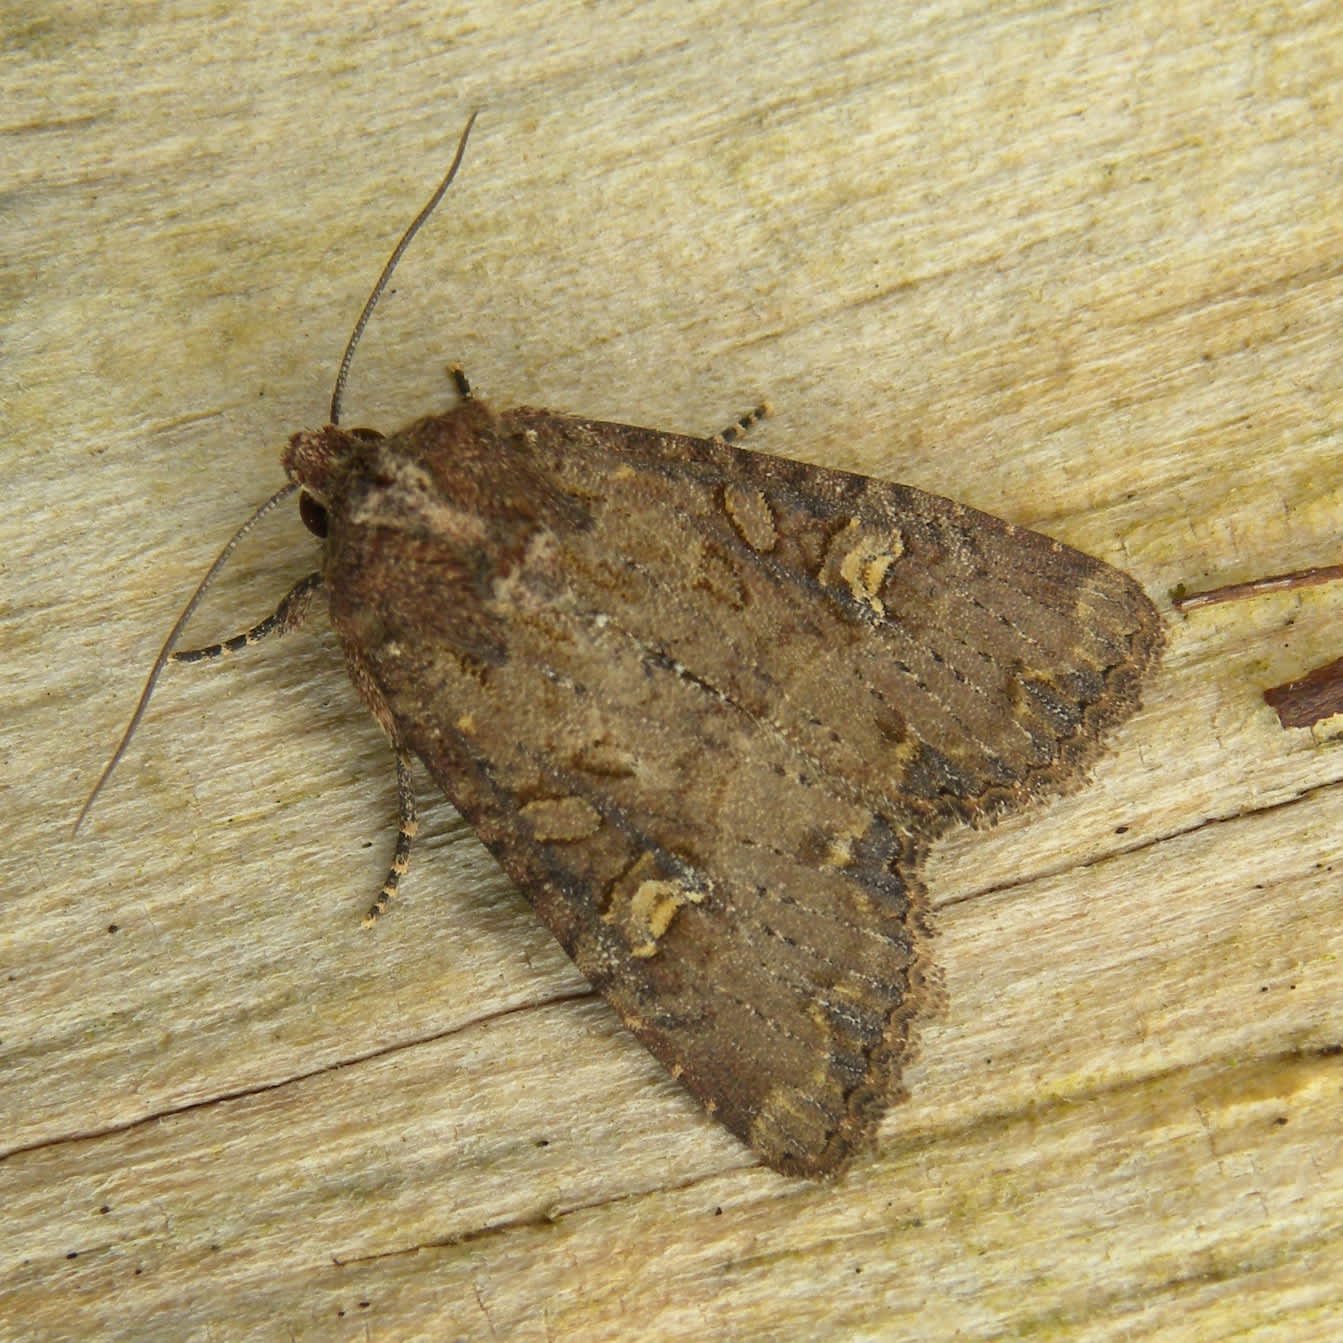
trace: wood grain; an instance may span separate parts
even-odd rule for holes
[[[1333,1339],[1343,1325],[1340,1144],[1343,761],[1337,724],[1285,733],[1259,692],[1338,654],[1337,591],[1321,588],[1170,618],[1167,664],[1086,790],[987,832],[951,836],[928,871],[948,998],[873,1155],[833,1187],[778,1178],[703,1116],[598,1002],[455,815],[424,792],[425,831],[398,909],[370,934],[359,926],[393,839],[392,764],[323,631],[167,678],[128,760],[76,841],[67,832],[181,600],[232,527],[279,482],[278,451],[290,431],[320,424],[345,333],[394,236],[443,169],[467,111],[484,108],[465,171],[369,331],[347,395],[347,421],[389,428],[450,399],[443,366],[459,359],[489,399],[704,434],[767,395],[778,407],[760,448],[911,483],[1040,529],[1129,570],[1153,595],[1333,561],[1340,505],[1343,19],[1335,5],[929,5],[445,6],[410,2],[366,18],[335,5],[62,9],[7,25],[3,325],[4,799],[0,809],[5,995],[0,1037],[0,1338],[353,1339],[843,1338]],[[251,544],[194,627],[203,642],[253,621],[311,564],[312,544],[290,519]]]

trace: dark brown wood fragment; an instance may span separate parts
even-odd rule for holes
[[[1308,727],[1343,711],[1343,657],[1316,668],[1300,678],[1266,689],[1263,693],[1264,700],[1277,714],[1283,728]]]
[[[1318,667],[1300,677],[1262,691],[1265,702],[1274,709],[1283,728],[1309,727],[1343,711],[1343,657]],[[1184,612],[1203,606],[1241,600],[1278,591],[1289,591],[1343,579],[1343,565],[1320,566],[1226,585],[1214,589],[1191,593],[1177,592],[1171,597],[1175,608]]]
[[[1212,589],[1190,593],[1180,590],[1172,593],[1172,604],[1177,611],[1185,612],[1205,606],[1235,601],[1279,591],[1286,591],[1335,581],[1343,577],[1343,565],[1310,567],[1306,569],[1229,584]]]

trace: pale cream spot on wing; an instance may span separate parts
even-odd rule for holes
[[[854,860],[854,849],[858,842],[862,840],[870,828],[870,823],[848,827],[832,836],[821,860],[825,866],[842,869],[851,865]]]
[[[521,816],[531,824],[535,840],[539,842],[574,842],[588,837],[601,829],[602,821],[600,813],[585,799],[575,796],[540,799],[525,804],[521,809]]]
[[[820,574],[821,581],[834,586],[846,586],[854,599],[867,607],[878,617],[885,616],[885,607],[879,595],[891,565],[904,553],[904,541],[899,531],[880,532],[865,528],[855,519],[833,539]]]
[[[773,509],[765,496],[760,490],[737,484],[728,484],[723,491],[723,504],[729,518],[744,542],[757,552],[767,553],[777,544],[778,536]]]
[[[631,956],[648,959],[657,953],[659,940],[666,934],[679,910],[688,904],[699,904],[705,899],[705,892],[676,877],[660,877],[652,875],[656,870],[656,861],[651,854],[644,854],[622,877],[611,890],[602,918],[604,922],[618,931],[629,947]]]
[[[637,757],[635,753],[616,743],[604,739],[589,742],[570,758],[570,763],[573,767],[594,775],[612,777],[629,777],[637,771]]]

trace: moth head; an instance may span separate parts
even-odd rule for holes
[[[300,518],[309,531],[321,540],[328,534],[328,512],[333,495],[339,491],[339,481],[346,473],[360,445],[380,441],[384,435],[371,428],[343,429],[334,425],[328,425],[321,429],[300,431],[292,436],[283,456],[283,465],[289,480],[300,485],[299,506]]]

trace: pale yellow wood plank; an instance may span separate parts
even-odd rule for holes
[[[1334,1339],[1343,1327],[1340,1143],[1340,760],[1337,728],[1283,733],[1258,691],[1342,652],[1329,588],[1171,618],[1168,662],[1088,789],[991,832],[953,837],[929,869],[949,1001],[872,1156],[831,1188],[761,1172],[618,1028],[446,805],[432,806],[402,905],[372,934],[358,926],[391,844],[391,764],[320,629],[166,681],[126,764],[76,842],[66,834],[178,605],[230,529],[275,486],[284,436],[322,421],[339,347],[389,244],[443,168],[467,111],[484,107],[463,178],[410,257],[354,368],[347,422],[390,426],[447,400],[443,365],[460,359],[485,397],[706,433],[765,395],[778,406],[759,447],[905,480],[1041,528],[1127,568],[1154,594],[1337,559],[1343,327],[1343,17],[1337,6],[888,4],[438,6],[413,2],[361,15],[342,5],[73,7],[5,18],[3,458],[3,1013],[0,1029],[0,1338],[803,1338]],[[203,640],[250,623],[312,562],[310,541],[287,519],[250,545],[195,626]]]

